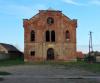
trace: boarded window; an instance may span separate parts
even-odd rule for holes
[[[31,51],[30,54],[31,56],[35,56],[35,51]]]

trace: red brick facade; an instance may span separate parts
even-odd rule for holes
[[[77,20],[75,19],[72,20],[66,16],[60,11],[52,10],[40,10],[39,13],[34,16],[30,19],[24,19],[23,23],[24,31],[24,61],[29,61],[50,60],[55,60],[72,61],[76,61],[76,34]],[[32,32],[33,30],[33,34]],[[32,38],[33,36],[33,40]]]

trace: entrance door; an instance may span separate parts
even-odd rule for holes
[[[54,60],[54,49],[53,48],[49,48],[47,51],[47,60]]]

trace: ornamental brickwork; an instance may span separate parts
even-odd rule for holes
[[[28,62],[39,61],[53,60],[58,61],[76,61],[76,36],[77,20],[75,19],[71,19],[63,14],[62,11],[54,10],[40,10],[38,14],[29,19],[25,19],[23,20],[24,34],[24,61]]]

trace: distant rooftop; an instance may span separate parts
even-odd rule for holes
[[[19,51],[17,48],[12,45],[3,43],[0,43],[0,45],[1,45],[9,51]]]

